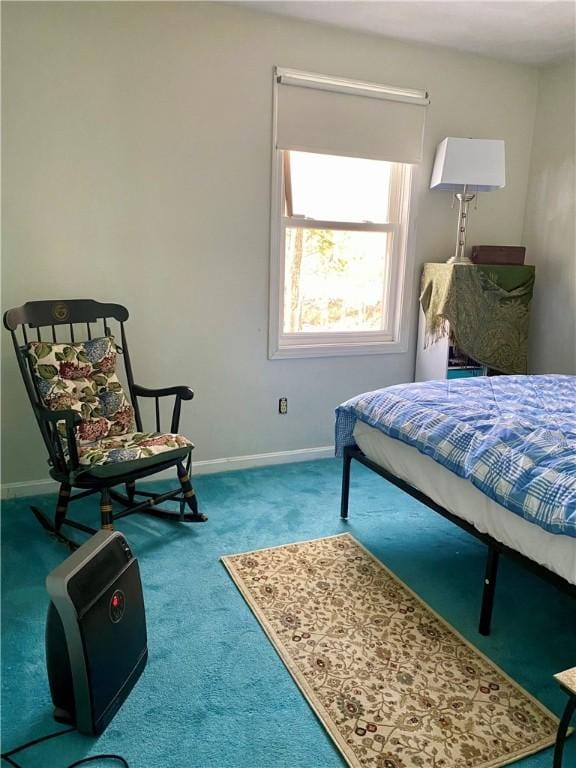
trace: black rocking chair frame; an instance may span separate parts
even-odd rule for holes
[[[486,565],[479,621],[479,633],[486,636],[490,634],[499,560],[501,554],[514,560],[576,599],[576,586],[522,554],[498,541],[489,535],[479,531],[470,523],[450,512],[404,480],[396,476],[370,459],[357,446],[346,446],[343,453],[343,462],[340,517],[346,521],[348,517],[351,463],[353,459],[370,469],[417,500],[444,517],[487,545]]]
[[[53,521],[38,506],[31,506],[32,511],[45,530],[74,550],[80,544],[61,531],[64,526],[92,535],[96,529],[67,517],[69,503],[99,493],[101,528],[112,529],[115,521],[138,512],[180,522],[204,522],[208,518],[199,511],[196,496],[191,483],[192,447],[187,451],[180,451],[176,457],[138,467],[138,459],[130,463],[134,465],[128,472],[107,477],[97,477],[88,472],[81,472],[76,448],[75,427],[81,421],[78,412],[71,410],[51,411],[44,406],[31,368],[27,352],[28,340],[75,344],[79,328],[89,340],[96,337],[101,326],[100,336],[114,336],[121,350],[137,431],[143,431],[139,398],[153,398],[155,402],[155,425],[157,433],[161,431],[160,399],[174,397],[170,428],[170,432],[178,433],[182,402],[192,400],[195,393],[187,386],[148,389],[134,383],[124,325],[130,315],[123,305],[103,303],[88,299],[35,301],[7,311],[4,316],[4,324],[11,334],[20,372],[48,453],[49,473],[60,485]],[[136,481],[175,467],[180,484],[175,489],[162,493],[136,489]],[[66,455],[57,427],[57,422],[65,422],[69,455]],[[179,512],[161,509],[157,505],[170,500],[179,501]],[[112,501],[117,502],[125,508],[113,513]],[[124,484],[126,493],[121,493],[114,488]],[[119,334],[111,332],[114,324],[118,326]],[[72,495],[72,489],[79,491]]]

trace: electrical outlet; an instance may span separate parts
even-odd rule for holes
[[[278,406],[278,410],[279,414],[284,415],[286,415],[288,411],[288,401],[287,397],[283,397],[279,398]]]

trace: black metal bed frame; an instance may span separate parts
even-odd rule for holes
[[[348,446],[344,448],[341,500],[341,519],[347,519],[348,515],[351,464],[353,458],[379,475],[475,537],[487,545],[488,549],[479,623],[479,632],[483,635],[490,635],[491,624],[499,560],[501,553],[513,559],[576,599],[576,586],[522,554],[498,541],[489,535],[481,532],[468,522],[450,512],[404,480],[399,478],[364,455],[358,447]]]

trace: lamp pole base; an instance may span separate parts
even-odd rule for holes
[[[448,264],[474,265],[474,263],[468,256],[462,255],[457,255],[455,254],[445,262]]]
[[[464,185],[463,192],[454,195],[459,202],[459,212],[457,234],[455,255],[446,262],[452,264],[456,263],[461,264],[472,264],[471,260],[465,255],[466,235],[466,231],[468,216],[469,203],[475,198],[475,194],[469,193],[467,185]]]

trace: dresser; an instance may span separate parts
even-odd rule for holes
[[[428,263],[423,266],[420,296],[419,319],[415,377],[416,381],[502,373],[507,374],[523,374],[527,372],[529,314],[535,278],[535,267],[528,265],[481,265]]]

